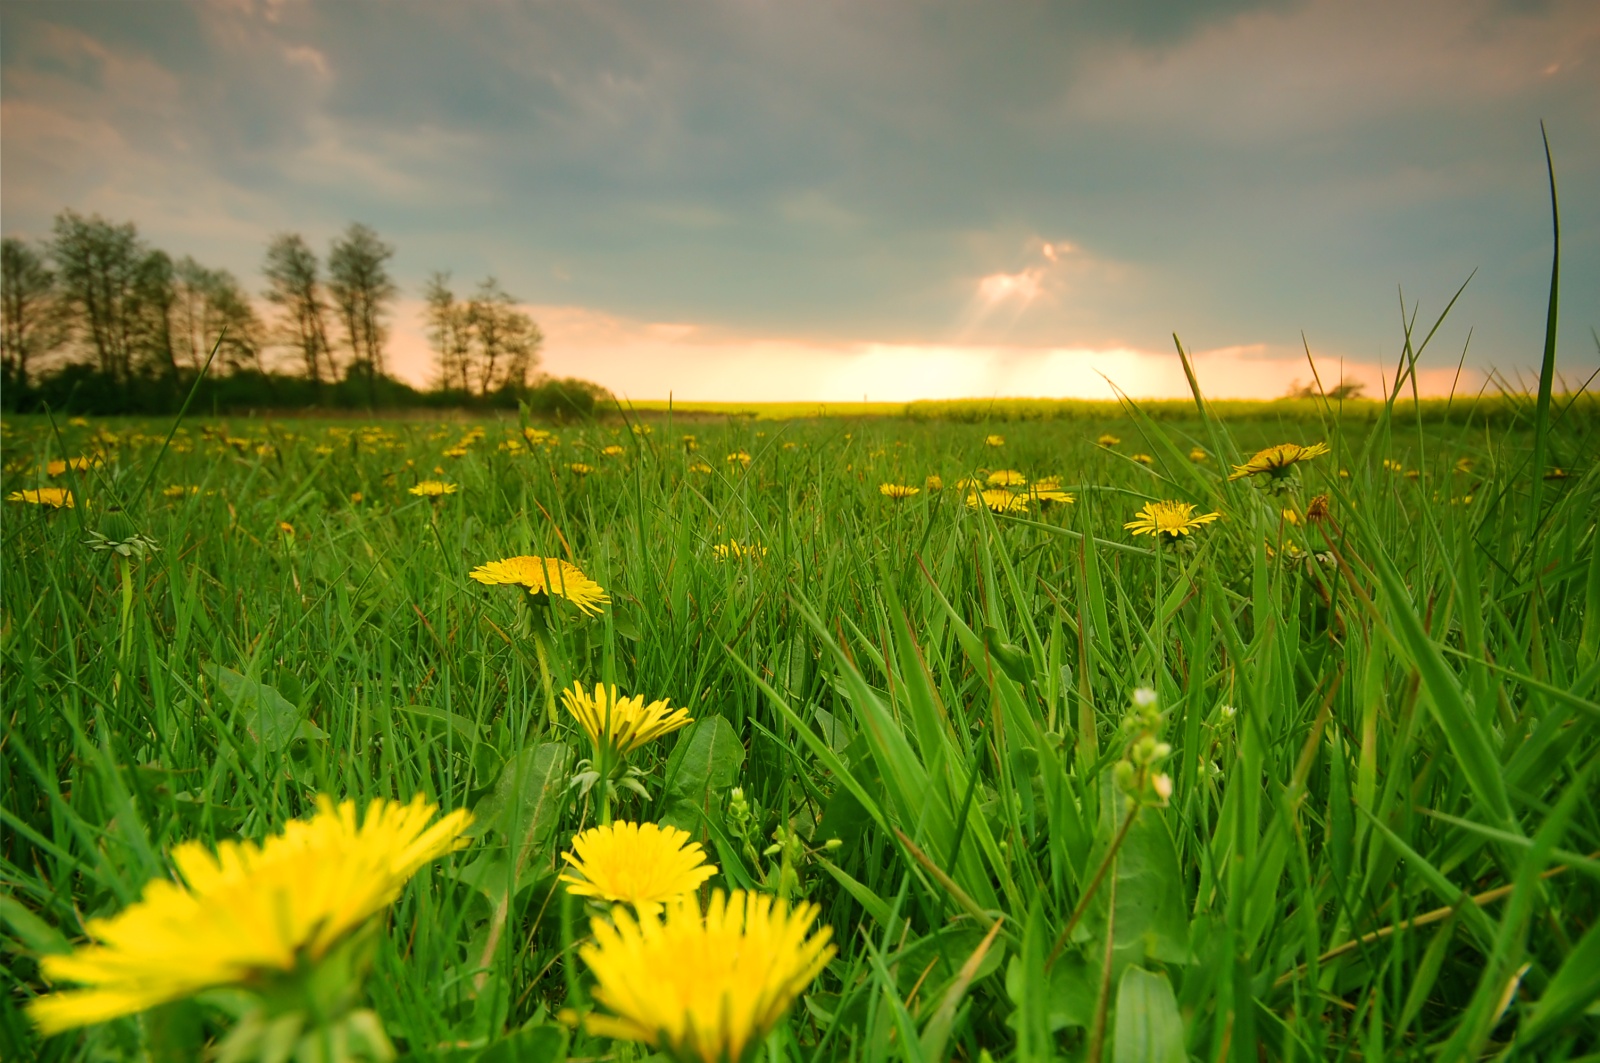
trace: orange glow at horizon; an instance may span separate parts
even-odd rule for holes
[[[1122,346],[1016,346],[969,343],[845,342],[735,335],[695,324],[639,322],[576,306],[529,306],[547,336],[540,368],[549,375],[582,377],[604,385],[620,398],[639,400],[675,398],[686,401],[911,401],[919,399],[1015,397],[1115,398],[1119,391],[1133,398],[1183,398],[1190,394],[1176,351],[1143,350]],[[1304,354],[1253,344],[1192,352],[1201,389],[1211,398],[1276,398],[1312,377]],[[392,340],[392,369],[417,386],[431,384],[433,358],[417,314],[403,306]],[[1394,368],[1324,356],[1316,360],[1323,386],[1332,388],[1342,379],[1365,384],[1368,397],[1380,396]],[[1430,395],[1474,392],[1481,383],[1480,374],[1451,367],[1418,370],[1419,392]]]

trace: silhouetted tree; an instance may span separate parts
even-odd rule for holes
[[[55,217],[50,255],[54,261],[61,297],[75,314],[72,325],[79,338],[92,350],[100,372],[112,381],[125,381],[132,371],[135,334],[134,319],[138,298],[134,291],[146,253],[133,224],[113,225],[96,214],[86,219],[69,209]]]
[[[331,247],[328,260],[329,288],[345,330],[347,343],[352,355],[351,372],[366,377],[370,397],[375,395],[375,378],[386,374],[384,347],[388,332],[383,321],[387,305],[399,291],[388,274],[386,263],[394,255],[394,248],[380,240],[373,229],[353,222]]]
[[[176,264],[174,271],[176,300],[174,345],[177,354],[197,371],[203,367],[213,345],[222,337],[214,369],[225,373],[247,368],[262,372],[263,326],[232,273],[225,270],[206,268],[187,255]]]
[[[490,276],[480,283],[477,293],[470,302],[468,314],[474,338],[474,365],[480,394],[486,395],[507,387],[524,388],[538,358],[543,339],[542,332],[530,316],[517,308],[512,297],[501,288],[496,278]]]
[[[28,388],[30,369],[36,366],[37,360],[59,346],[62,341],[64,320],[56,303],[54,276],[39,253],[18,238],[5,238],[0,245],[0,363],[3,367],[3,386],[24,391]]]
[[[266,298],[283,311],[280,334],[287,344],[297,349],[302,360],[305,378],[315,386],[321,384],[326,368],[328,379],[336,379],[336,369],[325,323],[326,305],[317,257],[300,235],[291,233],[276,235],[269,245],[263,270],[268,282]]]
[[[450,273],[436,272],[430,276],[425,292],[430,340],[438,362],[441,390],[470,393],[473,339],[470,304],[458,301],[450,285]]]

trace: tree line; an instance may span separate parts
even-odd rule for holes
[[[333,241],[322,259],[300,233],[277,233],[267,245],[261,270],[266,320],[234,274],[149,246],[131,222],[119,224],[68,209],[55,217],[50,238],[35,244],[8,236],[0,249],[0,397],[8,410],[75,405],[102,413],[154,411],[182,400],[221,337],[205,386],[227,406],[514,404],[543,387],[567,394],[554,402],[592,406],[603,391],[580,381],[535,381],[543,332],[491,275],[468,296],[457,298],[448,273],[434,273],[425,287],[427,326],[438,372],[432,392],[418,392],[392,377],[387,364],[389,326],[400,290],[388,268],[396,250],[368,226],[353,222]]]

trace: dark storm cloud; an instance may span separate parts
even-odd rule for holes
[[[1294,342],[1302,328],[1333,349],[1367,358],[1394,347],[1397,283],[1436,306],[1477,267],[1461,321],[1478,324],[1483,358],[1517,362],[1536,340],[1549,254],[1538,118],[1550,119],[1567,205],[1567,351],[1583,358],[1600,288],[1600,119],[1600,25],[1590,4],[1123,4],[365,4],[6,4],[0,47],[5,109],[5,230],[40,235],[63,205],[134,218],[156,240],[252,275],[267,232],[295,227],[321,241],[352,217],[372,224],[402,249],[398,264],[412,290],[433,267],[473,276],[492,270],[525,299],[590,305],[637,318],[709,322],[761,333],[932,341],[971,338],[1160,347],[1174,328],[1212,345]],[[1014,274],[1031,301],[976,315],[971,305],[980,277]],[[1048,263],[1043,244],[1072,246]]]

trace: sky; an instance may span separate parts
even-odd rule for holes
[[[263,252],[273,233],[297,231],[322,250],[353,220],[395,245],[391,361],[399,376],[425,384],[433,371],[420,309],[427,276],[449,270],[461,295],[492,273],[544,329],[543,370],[593,379],[625,397],[757,401],[1187,394],[1172,336],[1195,352],[1201,384],[1213,397],[1273,397],[1311,376],[1307,350],[1324,381],[1392,379],[1409,314],[1424,335],[1464,282],[1467,287],[1421,356],[1419,380],[1432,393],[1530,382],[1542,352],[1553,242],[1541,119],[1548,130],[1562,209],[1560,373],[1577,387],[1600,363],[1600,5],[1591,0],[1230,0],[1172,3],[689,0],[683,3],[179,0],[0,0],[0,230],[42,240],[63,208],[133,223],[152,245],[230,270],[259,295]]]

